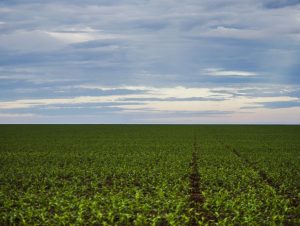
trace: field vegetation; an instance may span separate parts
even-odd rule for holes
[[[300,126],[264,126],[180,125],[0,125],[0,225],[163,225],[300,225]]]

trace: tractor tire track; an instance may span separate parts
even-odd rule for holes
[[[202,190],[201,183],[201,179],[198,166],[198,162],[197,147],[196,140],[195,138],[194,145],[194,149],[192,155],[192,159],[190,164],[191,170],[191,172],[189,176],[190,188],[189,194],[190,198],[190,206],[192,209],[192,217],[189,225],[194,226],[199,225],[198,222],[199,221],[205,220],[205,222],[210,222],[215,221],[215,219],[211,213],[203,207],[203,206],[205,202],[205,197],[202,195],[201,190]]]
[[[240,152],[231,146],[227,144],[225,144],[221,142],[221,143],[243,162],[247,166],[251,168],[258,174],[262,181],[266,183],[266,184],[274,189],[276,193],[285,198],[289,201],[291,207],[296,209],[299,208],[300,201],[296,194],[293,194],[293,192],[286,190],[288,191],[281,191],[280,186],[280,185],[267,175],[268,174],[257,166],[257,165],[241,155]],[[287,215],[286,220],[284,225],[296,225],[293,221],[298,218],[300,218],[300,213],[297,214]]]

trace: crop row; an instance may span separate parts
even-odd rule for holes
[[[298,182],[294,181],[299,171],[299,154],[298,127],[275,127],[203,126],[161,126],[157,125],[147,126],[140,125],[74,126],[0,126],[1,135],[0,144],[0,225],[34,224],[39,225],[60,225],[64,224],[85,225],[250,225],[298,224],[299,206],[292,206],[289,198],[283,195],[290,191],[295,199],[299,198]],[[260,172],[264,173],[272,182],[271,186],[264,180]],[[290,167],[284,164],[287,160],[291,163]],[[238,154],[232,151],[233,148],[239,151]],[[232,148],[225,148],[227,143]],[[250,164],[246,164],[245,158]]]

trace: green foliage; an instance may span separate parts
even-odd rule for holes
[[[299,213],[300,149],[300,126],[178,126],[136,125],[0,125],[0,225],[163,225],[184,225],[193,224],[192,219],[197,219],[198,225],[283,225],[300,223]],[[191,158],[194,151],[194,141],[200,146],[197,150],[201,186],[201,192],[205,199],[200,211],[191,208],[189,179]],[[241,156],[236,155],[231,149],[237,149]],[[263,177],[261,172],[265,173],[268,181]]]

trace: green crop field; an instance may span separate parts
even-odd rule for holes
[[[267,126],[173,125],[0,125],[0,225],[300,225],[299,191],[300,187],[300,126]]]

